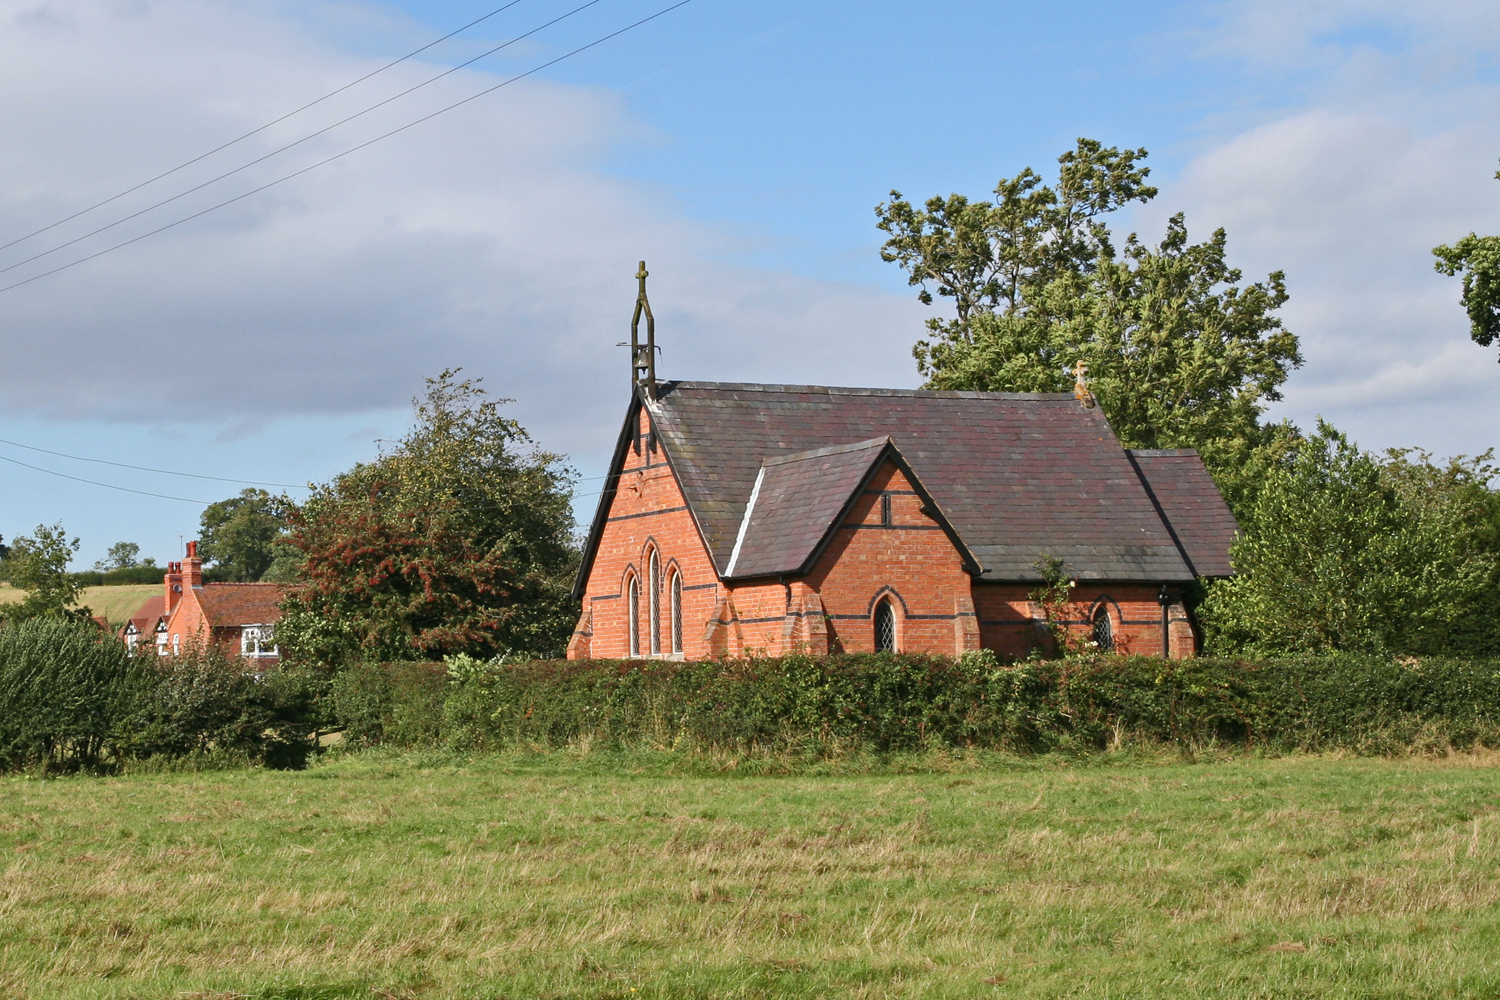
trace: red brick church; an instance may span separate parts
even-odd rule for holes
[[[1081,382],[1077,394],[989,393],[656,381],[654,337],[642,268],[635,328],[644,312],[648,336],[632,338],[635,387],[587,542],[575,592],[583,613],[568,649],[568,657],[700,659],[724,655],[890,651],[956,654],[985,647],[1006,656],[1022,656],[1047,637],[1043,610],[1033,601],[1044,557],[1058,558],[1075,583],[1067,624],[1108,650],[1182,657],[1196,652],[1195,634],[1180,595],[1197,578],[1227,576],[1235,521],[1194,450],[1124,450]]]

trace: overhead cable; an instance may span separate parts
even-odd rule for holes
[[[4,267],[0,267],[0,275],[88,239],[201,190],[374,111],[430,84],[537,33],[603,0],[588,1],[546,23],[369,107],[291,142],[237,167],[98,228]]]
[[[149,492],[91,480],[65,474],[26,463],[1,455],[0,460],[36,471],[74,481],[135,494],[209,506],[213,502]]]
[[[679,0],[669,6],[635,22],[470,96],[335,155],[168,224],[65,264],[0,288],[3,293],[68,269],[171,229],[302,175],[425,122],[597,46],[687,4],[693,0]]]
[[[11,446],[73,460],[107,465],[134,470],[183,477],[259,486],[269,486],[287,488],[308,489],[307,484],[291,484],[255,481],[172,471],[139,466],[107,460],[72,455],[8,440],[0,439],[0,444]]]
[[[321,97],[151,178],[64,218],[4,244],[0,244],[1,251],[95,210],[182,170],[319,104],[421,53],[518,4],[522,0],[512,0],[502,6],[435,40]]]

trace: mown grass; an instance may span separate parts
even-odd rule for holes
[[[94,615],[105,617],[111,624],[122,624],[149,598],[162,593],[162,584],[127,584],[119,585],[87,587],[80,594],[78,605],[88,607]],[[27,593],[6,583],[0,583],[0,604],[22,601]]]
[[[1479,997],[1500,994],[1500,756],[1485,753],[1435,759],[1237,758],[1194,764],[1109,755],[1106,766],[959,755],[907,761],[909,773],[758,776],[683,772],[672,754],[616,756],[575,752],[468,759],[352,755],[302,772],[239,771],[52,780],[0,779],[0,997],[150,997],[1029,997]]]

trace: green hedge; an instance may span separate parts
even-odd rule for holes
[[[1001,666],[988,654],[963,658],[869,655],[701,662],[535,661],[495,666],[424,664],[356,665],[331,676],[288,669],[259,678],[214,649],[179,658],[128,657],[120,643],[83,621],[44,617],[0,629],[0,769],[102,770],[135,761],[230,760],[297,768],[313,749],[312,732],[340,726],[350,744],[486,751],[517,747],[553,748],[587,742],[608,746],[814,753],[970,747],[1028,753],[1096,750],[1124,741],[1199,747],[1214,743],[1284,750],[1345,748],[1364,753],[1500,744],[1500,660],[1396,660],[1355,657],[1262,661],[1105,656]]]
[[[202,757],[286,767],[302,767],[313,745],[308,737],[323,718],[326,685],[315,675],[294,672],[274,673],[260,679],[245,672],[242,662],[214,649],[195,651],[181,657],[128,656],[123,644],[90,622],[59,616],[43,616],[0,628],[0,770],[36,769],[42,771],[112,770],[129,761],[169,761]]]
[[[479,750],[516,746],[558,747],[586,739],[614,745],[637,743],[743,748],[826,741],[894,752],[938,745],[1038,752],[1103,748],[1122,738],[1189,745],[1228,743],[1283,750],[1347,748],[1361,752],[1391,752],[1414,746],[1500,745],[1500,660],[1394,660],[1352,657],[1254,662],[1206,658],[1179,661],[1115,656],[998,666],[993,659],[855,655],[696,663],[593,661],[538,661],[481,669],[451,680],[439,664],[356,668],[335,681],[334,711],[353,741],[411,746],[439,744]]]

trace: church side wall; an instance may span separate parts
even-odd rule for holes
[[[1094,613],[1101,605],[1109,612],[1116,652],[1159,656],[1162,652],[1161,607],[1157,600],[1158,586],[1146,584],[1103,584],[1079,581],[1064,612],[1069,628],[1084,641],[1091,638]],[[1046,639],[1042,608],[1031,600],[1032,585],[974,583],[973,588],[974,604],[978,616],[982,645],[1002,656],[1021,657]],[[1172,656],[1193,655],[1191,631],[1175,630],[1170,643]]]
[[[670,582],[673,573],[681,573],[683,583],[682,606],[683,657],[691,660],[712,656],[704,640],[705,627],[713,615],[719,591],[717,575],[692,518],[683,495],[660,447],[650,450],[647,416],[642,410],[636,446],[628,451],[582,600],[590,635],[586,647],[570,646],[569,657],[624,658],[630,656],[628,582],[633,573],[639,581],[640,656],[651,656],[649,587],[646,572],[652,547],[658,551],[661,592],[658,619],[661,656],[672,653]]]

